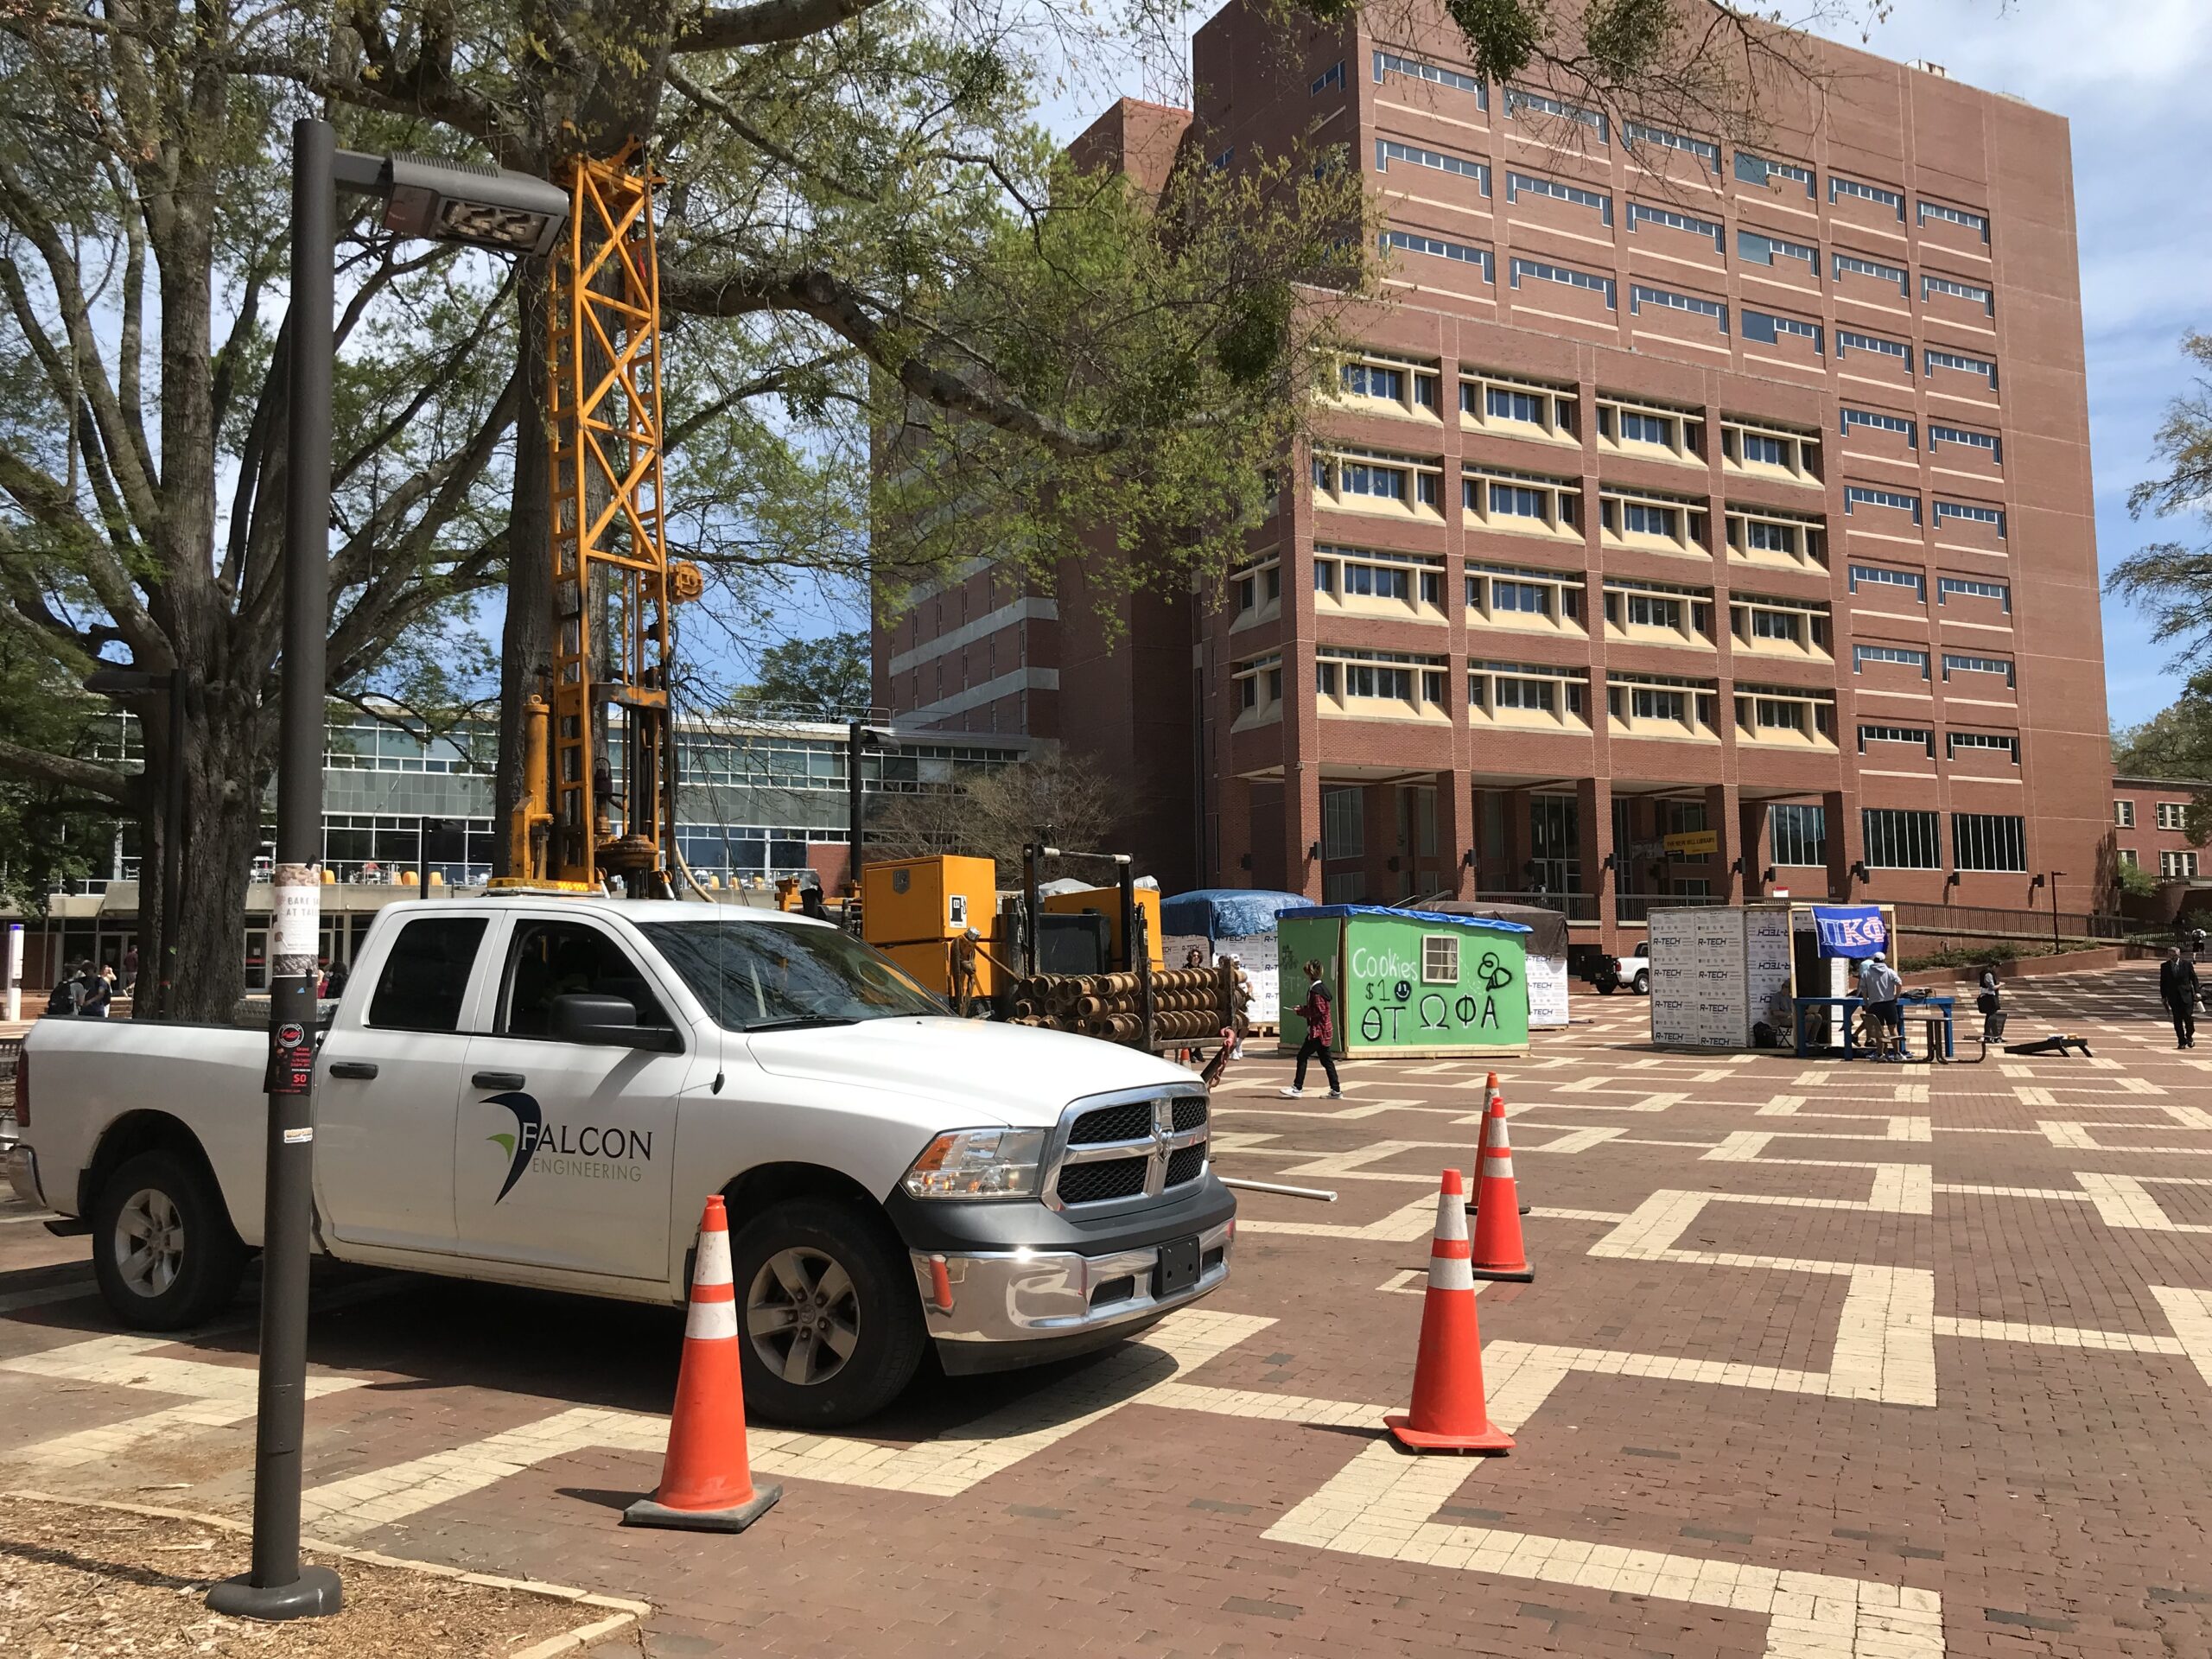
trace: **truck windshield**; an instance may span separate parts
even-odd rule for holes
[[[883,955],[834,928],[721,918],[642,925],[641,930],[725,1029],[739,1030],[840,1024],[892,1017],[947,1014],[948,1010]]]

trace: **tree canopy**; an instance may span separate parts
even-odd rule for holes
[[[871,703],[870,637],[867,632],[844,632],[814,639],[792,639],[766,647],[759,653],[753,681],[733,692],[724,703],[722,713],[744,715],[774,715],[823,719],[865,717]]]
[[[2192,367],[2191,387],[2171,400],[2153,440],[2152,460],[2163,470],[2136,486],[2128,498],[2132,515],[2194,527],[2194,540],[2183,536],[2153,542],[2116,564],[2107,581],[2107,590],[2150,613],[2154,641],[2175,644],[2181,665],[2193,671],[2212,667],[2212,333],[2192,332],[2183,338],[2181,349]],[[2182,776],[2212,775],[2195,771]]]

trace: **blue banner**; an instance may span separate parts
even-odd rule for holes
[[[1879,906],[1814,906],[1813,912],[1821,955],[1825,957],[1864,958],[1886,950],[1889,943],[1885,924]]]

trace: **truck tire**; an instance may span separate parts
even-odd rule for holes
[[[1641,970],[1635,976],[1632,989],[1637,995],[1648,995],[1649,992],[1649,977],[1648,970]]]
[[[1609,996],[1614,994],[1618,988],[1618,982],[1613,980],[1601,980],[1596,982],[1596,988],[1600,995]]]
[[[98,1285],[107,1305],[124,1325],[140,1330],[173,1331],[197,1324],[226,1306],[236,1294],[246,1254],[229,1220],[213,1181],[195,1161],[171,1150],[154,1149],[130,1157],[112,1173],[93,1203],[93,1261]]]
[[[849,1425],[877,1413],[905,1389],[919,1364],[927,1340],[911,1263],[880,1216],[835,1199],[797,1198],[773,1205],[747,1223],[732,1241],[746,1403],[762,1416],[795,1427],[818,1428]]]

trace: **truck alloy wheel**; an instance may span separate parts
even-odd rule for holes
[[[771,1205],[733,1233],[732,1262],[744,1339],[740,1347],[747,1409],[767,1420],[804,1428],[837,1427],[880,1412],[908,1385],[929,1342],[910,1258],[879,1209],[856,1202],[825,1198],[796,1198]]]
[[[177,1278],[184,1259],[184,1226],[176,1205],[163,1191],[150,1187],[141,1189],[124,1201],[117,1217],[111,1244],[123,1284],[137,1294],[153,1299],[167,1292]]]
[[[237,1289],[246,1255],[205,1165],[188,1153],[155,1148],[126,1159],[105,1180],[92,1205],[93,1266],[104,1300],[124,1324],[141,1330],[169,1331],[196,1324],[227,1306]]]
[[[779,1251],[762,1265],[748,1290],[745,1319],[747,1336],[760,1360],[786,1382],[804,1386],[825,1382],[842,1370],[859,1343],[861,1313],[852,1278],[845,1268],[819,1250],[798,1247]]]

